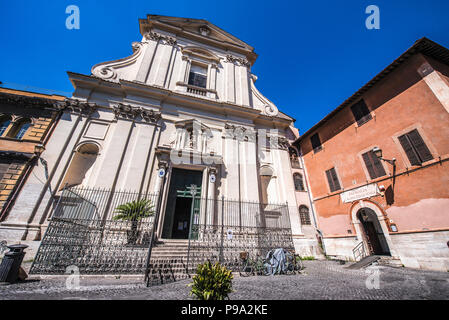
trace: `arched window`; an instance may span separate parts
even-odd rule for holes
[[[31,120],[29,119],[21,119],[16,122],[13,127],[8,134],[8,136],[17,139],[22,139],[25,134],[28,130],[31,125]]]
[[[11,117],[9,116],[4,116],[0,118],[0,137],[4,135],[11,122]]]
[[[301,205],[299,209],[300,218],[302,226],[303,225],[311,225],[310,215],[309,213],[309,209],[307,206]]]
[[[295,173],[293,177],[294,179],[295,190],[298,191],[305,191],[303,179],[303,176],[300,174],[299,173]]]
[[[93,143],[85,143],[78,147],[77,151],[74,155],[66,174],[62,183],[61,188],[74,186],[81,185],[86,182],[87,177],[89,176],[88,173],[95,162],[99,152],[99,149],[97,145]]]

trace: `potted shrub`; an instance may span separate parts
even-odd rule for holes
[[[142,199],[140,200],[132,201],[118,206],[114,211],[119,214],[113,217],[113,220],[131,221],[131,230],[127,231],[127,243],[132,245],[136,244],[138,238],[140,234],[138,230],[139,221],[144,218],[150,217],[155,213],[153,204],[150,200]]]

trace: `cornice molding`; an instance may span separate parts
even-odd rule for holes
[[[75,87],[79,84],[86,88],[96,88],[103,85],[108,89],[121,95],[128,93],[138,94],[143,95],[163,101],[165,103],[182,103],[196,109],[206,109],[210,112],[225,115],[237,115],[244,118],[252,120],[271,127],[279,127],[286,128],[293,124],[291,120],[282,118],[277,116],[269,116],[256,109],[204,97],[189,95],[159,87],[133,81],[121,80],[118,82],[112,82],[92,76],[71,72],[67,72],[70,78]]]
[[[16,105],[27,108],[40,108],[44,107],[56,110],[59,110],[60,100],[55,100],[44,98],[38,97],[34,97],[18,95],[7,93],[2,92],[0,95],[0,104]]]

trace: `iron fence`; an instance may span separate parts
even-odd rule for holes
[[[102,274],[143,273],[146,267],[148,248],[150,246],[153,227],[155,208],[151,205],[156,203],[157,194],[150,194],[144,195],[130,191],[113,191],[105,189],[86,188],[79,187],[63,189],[30,271],[34,274],[64,274],[69,266],[76,266],[80,273],[86,274],[95,273]]]
[[[64,274],[69,266],[76,266],[81,274],[145,274],[147,280],[152,279],[152,283],[159,283],[171,279],[187,277],[195,270],[197,265],[206,261],[219,262],[238,272],[240,252],[247,252],[251,255],[265,255],[269,250],[280,247],[293,250],[293,245],[288,204],[263,204],[256,202],[241,201],[222,198],[218,199],[194,198],[191,202],[191,217],[189,233],[186,240],[172,250],[165,242],[153,243],[157,217],[163,217],[161,199],[158,194],[141,194],[131,191],[114,191],[106,189],[78,187],[64,189],[52,213],[50,221],[32,266],[30,273],[37,274]]]
[[[259,255],[265,257],[268,252],[275,248],[284,248],[288,250],[294,250],[288,206],[287,204],[264,204],[257,202],[244,202],[222,198],[220,199],[198,199],[204,205],[204,209],[199,211],[199,219],[194,219],[191,235],[189,239],[188,264],[189,272],[194,272],[197,265],[206,261],[219,262],[234,271],[239,271],[240,265],[240,253],[245,252],[252,256]]]

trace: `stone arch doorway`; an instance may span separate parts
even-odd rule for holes
[[[357,211],[356,215],[359,222],[361,226],[361,230],[363,233],[362,237],[371,255],[391,255],[389,246],[387,241],[382,227],[376,214],[371,208],[363,207]]]

